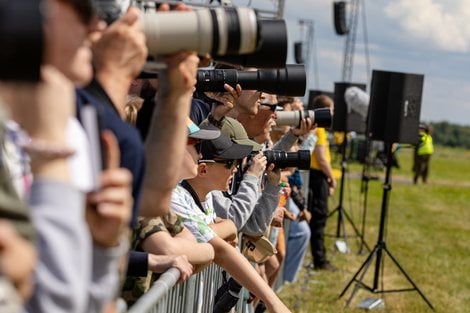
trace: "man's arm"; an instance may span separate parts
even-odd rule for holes
[[[327,159],[326,158],[326,146],[322,145],[317,145],[314,150],[314,155],[317,159],[320,168],[323,173],[327,176],[328,182],[329,185],[332,190],[330,194],[333,192],[336,187],[336,180],[334,177],[331,166]]]
[[[252,162],[241,182],[237,194],[233,195],[230,199],[226,197],[219,191],[212,192],[213,205],[217,215],[222,218],[230,219],[235,225],[238,231],[242,228],[250,218],[258,200],[259,194],[259,180],[265,169],[267,164],[266,157],[261,153],[260,153],[252,158]]]
[[[187,134],[186,123],[189,113],[193,87],[196,82],[196,75],[198,60],[196,54],[186,53],[179,53],[168,60],[168,68],[160,74],[160,88],[157,95],[158,103],[155,109],[152,122],[146,142],[146,155],[148,167],[145,176],[141,199],[140,215],[148,217],[162,215],[169,207],[172,191],[177,182],[177,177],[184,153]]]
[[[238,282],[261,299],[266,305],[269,311],[275,313],[285,313],[290,312],[287,308],[251,265],[246,258],[242,256],[238,250],[231,246],[219,237],[215,237],[208,242],[214,247],[215,253],[215,263],[224,269]]]
[[[277,150],[288,151],[296,142],[299,136],[305,135],[310,131],[316,128],[316,124],[313,124],[310,118],[303,119],[298,127],[292,128],[273,146],[272,150]]]
[[[232,221],[228,219],[224,219],[216,218],[216,219],[215,223],[209,224],[209,226],[217,235],[218,236],[227,241],[232,241],[236,239],[238,231],[235,225]]]
[[[233,222],[239,231],[246,223],[250,217],[257,202],[259,196],[258,191],[258,185],[259,179],[252,175],[244,175],[237,194],[233,195],[231,199],[223,195],[223,193],[219,191],[212,192],[213,203],[214,209],[218,217],[229,219]]]
[[[212,262],[214,258],[214,251],[211,245],[206,243],[198,243],[194,240],[193,242],[179,236],[173,237],[165,232],[161,231],[151,235],[143,241],[142,248],[146,251],[158,255],[186,255],[190,263],[194,265],[199,264],[208,264]]]
[[[265,231],[270,224],[279,202],[279,193],[281,188],[279,185],[281,177],[280,169],[275,169],[274,164],[270,164],[267,170],[267,183],[258,201],[253,213],[248,221],[241,231],[248,235],[255,236],[259,236],[263,235]]]
[[[93,58],[97,79],[112,101],[121,116],[124,117],[124,109],[126,102],[128,91],[131,85],[132,80],[139,74],[145,62],[147,55],[146,41],[142,26],[140,19],[140,10],[134,7],[129,9],[125,15],[112,24],[102,32],[101,37],[94,41],[92,46],[93,52]]]
[[[272,147],[272,150],[274,150],[289,151],[292,146],[294,145],[298,138],[299,137],[295,135],[292,130],[289,130],[286,134],[282,136],[278,142]]]

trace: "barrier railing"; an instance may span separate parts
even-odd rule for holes
[[[212,312],[216,292],[223,282],[222,270],[216,265],[212,264],[196,275],[191,276],[188,280],[181,284],[175,285],[179,278],[180,274],[178,270],[173,268],[162,274],[159,278],[152,286],[127,312],[130,313],[165,313],[169,312],[176,313],[203,313]],[[246,311],[237,311],[241,313]]]
[[[158,280],[152,285],[151,289],[138,300],[126,313],[212,313],[216,293],[218,289],[223,283],[222,269],[215,264],[211,264],[201,272],[196,275],[191,276],[188,280],[181,284],[176,285],[180,275],[179,271],[173,268],[162,274]],[[252,305],[247,302],[247,293],[246,289],[242,288],[236,308],[236,313],[251,313],[254,311]],[[309,171],[301,171],[304,182],[303,190],[305,195],[308,196],[308,191]],[[283,268],[282,268],[274,289],[277,290],[282,286]],[[289,223],[286,223],[285,228],[286,235],[288,234],[289,228]],[[125,308],[119,311],[122,313],[126,312]]]

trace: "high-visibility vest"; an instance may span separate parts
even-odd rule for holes
[[[431,135],[424,133],[421,138],[421,141],[418,148],[417,154],[420,155],[432,155],[434,151],[433,146],[433,141]]]

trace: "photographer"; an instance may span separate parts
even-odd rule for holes
[[[214,262],[226,270],[235,279],[248,289],[264,300],[267,306],[271,312],[290,312],[276,295],[262,280],[247,260],[235,249],[207,226],[217,224],[216,217],[208,201],[209,192],[215,189],[222,190],[228,189],[231,178],[236,170],[236,160],[243,158],[251,151],[251,147],[234,144],[227,138],[222,136],[217,139],[202,142],[201,149],[203,159],[198,166],[199,157],[195,150],[193,156],[193,166],[197,166],[198,177],[187,181],[175,190],[172,201],[172,209],[183,218],[184,223],[199,240],[209,242],[215,249],[215,258]]]
[[[137,227],[134,230],[133,249],[140,251],[145,251],[160,257],[164,256],[169,257],[179,256],[171,264],[181,270],[182,275],[181,280],[185,280],[192,272],[197,273],[214,260],[214,250],[211,245],[205,242],[198,242],[193,234],[183,225],[183,221],[168,207],[164,215],[152,218],[139,218]],[[203,138],[209,139],[219,136],[220,132],[216,130],[202,130],[188,120],[188,137],[184,159],[178,170],[178,180],[193,178],[196,174],[195,166],[191,166],[193,162],[187,162],[192,160],[191,152],[195,150],[194,146]],[[122,294],[128,305],[132,305],[144,292],[148,290],[149,286],[158,276],[152,273],[138,277],[127,277]]]
[[[133,191],[134,205],[131,225],[135,225],[137,215],[150,216],[162,215],[167,209],[173,186],[177,183],[175,174],[179,159],[183,157],[185,136],[185,111],[188,112],[198,59],[193,53],[183,52],[166,58],[167,69],[160,73],[159,93],[156,100],[159,104],[151,118],[152,127],[147,140],[146,151],[138,133],[135,129],[123,121],[125,117],[125,100],[132,82],[140,71],[147,55],[144,35],[141,27],[139,10],[131,8],[126,14],[108,27],[92,34],[94,63],[96,71],[96,78],[86,90],[78,90],[79,107],[89,103],[103,112],[102,126],[111,130],[117,136],[122,153],[121,164],[133,173]],[[155,261],[157,256],[141,252],[131,251],[128,269],[128,275],[147,276],[147,270],[156,268]],[[169,11],[169,5],[161,5],[160,11]],[[178,5],[176,10],[188,10],[184,5]],[[163,149],[169,153],[162,155]]]

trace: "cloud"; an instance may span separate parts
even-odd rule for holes
[[[396,20],[409,36],[426,41],[445,51],[460,52],[470,52],[470,13],[470,7],[467,0],[396,0],[385,6],[385,12],[389,18]]]

